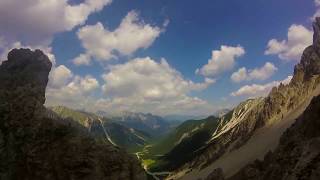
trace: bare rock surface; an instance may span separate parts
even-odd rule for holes
[[[320,103],[320,96],[314,98],[302,116],[298,118],[296,122],[282,135],[279,145],[274,152],[270,152],[266,154],[263,161],[256,160],[256,161],[248,165],[231,178],[228,179],[233,180],[255,180],[282,179],[299,180],[297,179],[315,180],[320,179]]]

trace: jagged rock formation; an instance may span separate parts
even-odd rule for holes
[[[314,25],[314,43],[304,51],[303,55],[299,64],[295,66],[293,78],[288,85],[281,84],[277,87],[274,87],[268,96],[252,106],[242,116],[239,120],[227,122],[216,135],[203,149],[194,159],[177,170],[177,174],[185,169],[198,169],[197,173],[206,176],[210,173],[208,167],[221,158],[223,155],[228,154],[229,158],[232,153],[234,158],[239,158],[239,152],[244,153],[244,148],[240,151],[241,148],[247,146],[249,140],[252,140],[251,145],[253,146],[253,137],[257,138],[255,143],[259,142],[257,139],[262,137],[264,133],[268,131],[273,137],[263,137],[268,139],[270,144],[259,145],[259,152],[248,154],[247,159],[240,157],[241,161],[239,160],[231,165],[223,162],[222,160],[215,164],[216,168],[223,165],[229,169],[227,175],[230,176],[239,168],[243,167],[245,161],[258,158],[264,154],[268,150],[275,148],[283,131],[293,123],[295,118],[299,116],[308,105],[313,96],[320,94],[320,80],[320,24],[320,20],[318,17]],[[272,131],[274,131],[276,135],[272,135]],[[262,149],[260,146],[266,146]],[[194,171],[192,173],[197,174]]]
[[[48,80],[48,75],[51,68],[51,64],[47,56],[39,50],[32,51],[27,49],[14,49],[8,55],[8,60],[3,62],[0,68],[0,173],[0,179],[6,180],[41,179],[53,180],[54,179],[128,179],[145,179],[145,175],[137,160],[111,145],[107,143],[101,144],[96,141],[86,133],[74,128],[66,123],[51,118],[54,116],[48,116],[46,109],[43,105],[45,101],[45,90]]]
[[[250,124],[250,122],[246,122],[249,124],[244,124],[241,126],[239,126],[240,123],[245,120],[248,116],[252,117],[254,115],[252,114],[251,114],[255,108],[259,108],[259,107],[263,101],[263,98],[258,98],[254,99],[249,99],[241,103],[235,108],[227,114],[224,116],[220,118],[219,124],[217,129],[213,135],[212,140],[210,141],[215,141],[215,139],[217,139],[223,134],[231,130],[235,131],[234,127],[235,128],[237,128],[237,132],[242,134],[246,134],[246,132],[240,132],[242,131],[246,131],[251,132],[254,128],[255,127]],[[227,141],[227,138],[223,140]],[[246,137],[241,137],[244,138]]]
[[[302,116],[298,118],[296,122],[282,135],[279,145],[274,152],[270,152],[266,154],[263,161],[256,160],[255,162],[248,165],[235,175],[228,179],[233,180],[257,180],[280,179],[288,179],[292,180],[299,179],[304,179],[313,180],[320,179],[320,103],[320,96],[314,98]]]

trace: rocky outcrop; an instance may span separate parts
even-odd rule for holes
[[[32,51],[27,49],[14,49],[8,55],[8,60],[3,62],[0,68],[0,173],[0,179],[6,180],[41,179],[53,180],[54,179],[137,179],[145,179],[145,174],[136,159],[116,148],[109,143],[98,142],[86,133],[75,128],[62,121],[54,119],[55,115],[48,116],[47,110],[43,105],[45,101],[45,91],[48,80],[48,75],[51,68],[51,64],[47,56],[39,50]]]
[[[279,146],[277,148],[274,152],[270,152],[266,154],[263,161],[256,160],[255,162],[248,165],[231,178],[228,179],[233,180],[257,180],[280,179],[288,179],[293,180],[304,179],[313,180],[320,179],[320,112],[320,96],[314,98],[302,116],[282,135]]]
[[[10,122],[7,120],[11,120],[10,123],[17,123],[20,127],[25,125],[21,123],[29,123],[22,119],[30,119],[35,116],[40,114],[44,110],[43,105],[45,101],[45,91],[48,80],[48,74],[51,68],[51,64],[47,57],[38,49],[34,52],[26,50],[13,50],[8,55],[8,61],[4,61],[0,67],[0,102],[1,104],[0,109],[1,113],[0,114],[2,122],[6,120],[5,125]]]
[[[258,98],[256,99],[250,99],[244,102],[239,104],[232,112],[232,114],[226,114],[227,117],[222,117],[220,123],[223,124],[215,133],[213,137],[206,147],[198,151],[199,155],[195,157],[194,161],[191,163],[192,167],[199,167],[199,165],[201,170],[206,167],[216,160],[225,153],[232,151],[236,149],[245,143],[251,136],[256,128],[257,120],[259,113],[263,107],[265,98]]]

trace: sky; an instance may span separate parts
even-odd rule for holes
[[[42,49],[53,63],[46,94],[46,106],[62,105],[94,112],[99,111],[114,113],[125,111],[153,113],[159,115],[209,115],[220,109],[231,108],[247,98],[266,96],[272,87],[290,82],[294,65],[298,63],[304,49],[312,43],[312,23],[315,17],[320,15],[320,0],[248,0],[244,1],[234,0],[202,0],[197,2],[189,0],[84,0],[0,0],[0,62],[6,59],[7,53],[13,48],[21,48]]]

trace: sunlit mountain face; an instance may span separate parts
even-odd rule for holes
[[[223,180],[262,179],[307,180],[320,179],[320,137],[319,130],[320,60],[320,0],[271,0],[267,1],[205,0],[200,2],[163,0],[52,0],[48,1],[30,0],[0,0],[0,179],[8,180],[33,179],[91,179],[176,180]]]

